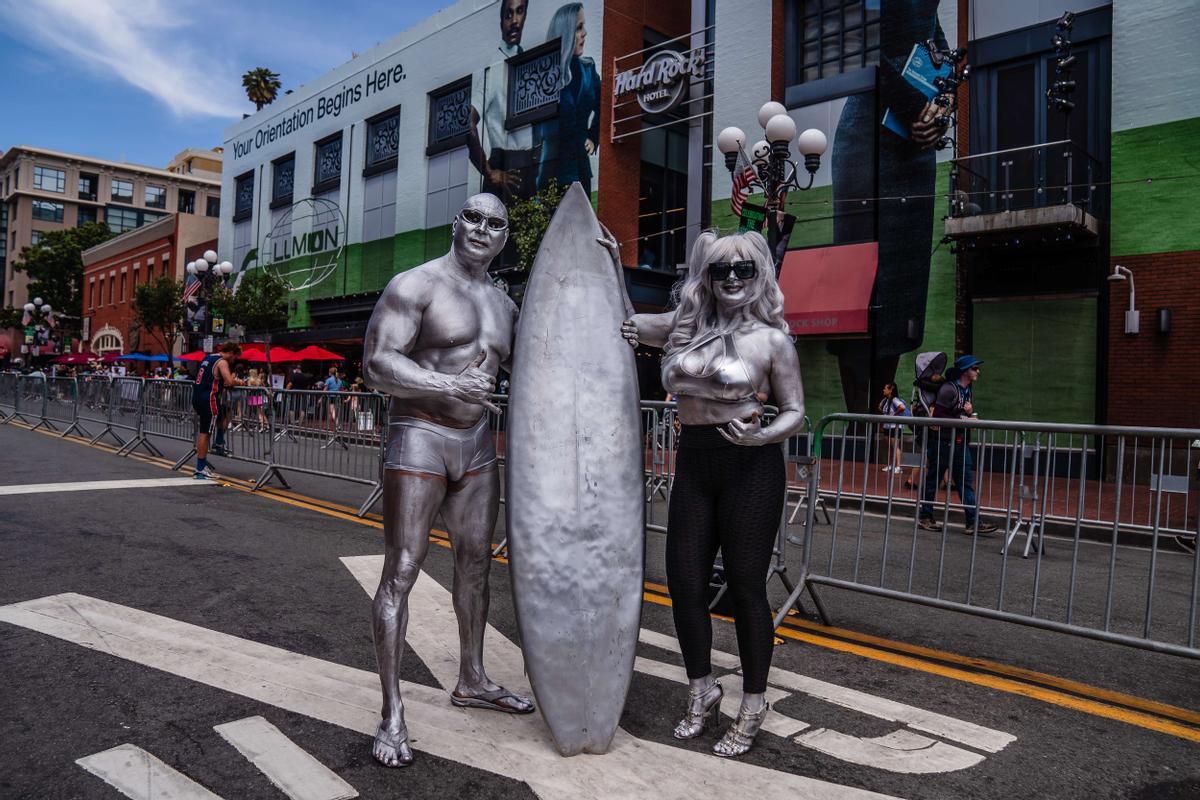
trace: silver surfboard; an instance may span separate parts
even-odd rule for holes
[[[561,754],[606,753],[618,725],[632,675],[640,621],[644,568],[644,516],[642,440],[635,355],[618,330],[631,311],[622,278],[606,249],[596,241],[602,233],[586,192],[575,182],[565,194],[545,234],[529,278],[516,333],[508,422],[506,517],[512,585],[525,664],[538,705]]]

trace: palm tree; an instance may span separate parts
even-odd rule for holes
[[[246,92],[248,99],[256,105],[256,110],[261,110],[263,106],[272,103],[276,98],[278,91],[281,87],[278,73],[272,72],[269,68],[259,67],[247,71],[242,77],[242,84]]]

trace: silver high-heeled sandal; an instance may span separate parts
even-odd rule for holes
[[[689,691],[689,698],[688,707],[684,718],[678,722],[674,729],[673,734],[676,739],[686,740],[700,736],[711,725],[719,719],[720,706],[724,696],[723,689],[719,683],[715,683],[699,695]]]
[[[751,713],[741,709],[734,723],[730,726],[722,737],[713,747],[713,753],[720,757],[736,757],[745,754],[751,747],[766,715],[770,707],[770,703],[765,703],[760,711]]]

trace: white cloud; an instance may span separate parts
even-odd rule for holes
[[[210,26],[194,26],[181,7],[169,8],[160,0],[125,2],[121,0],[0,0],[0,14],[10,23],[10,33],[21,30],[37,45],[51,53],[65,54],[89,68],[98,76],[116,77],[148,93],[179,116],[196,115],[237,119],[246,108],[238,71],[207,48],[220,34]]]

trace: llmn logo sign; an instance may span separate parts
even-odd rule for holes
[[[296,202],[277,218],[259,250],[259,264],[293,290],[300,290],[317,285],[332,275],[343,258],[346,241],[346,221],[338,204],[326,198],[309,197]]]

